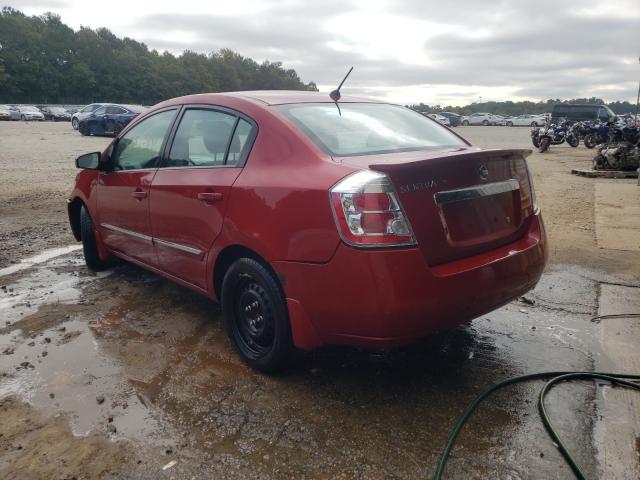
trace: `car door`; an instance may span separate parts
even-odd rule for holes
[[[107,133],[112,134],[118,132],[119,130],[118,126],[119,118],[122,115],[127,112],[123,108],[116,106],[107,106],[106,111],[102,118],[102,129],[103,133]]]
[[[107,171],[102,171],[98,179],[97,192],[97,208],[100,230],[107,247],[148,265],[156,265],[156,258],[152,243],[152,236],[149,218],[149,197],[150,189],[168,133],[176,115],[177,109],[171,108],[154,114],[144,119],[125,133],[114,145],[108,159]]]
[[[231,187],[242,170],[257,131],[257,126],[252,120],[236,112],[220,108],[192,106],[184,108],[173,134],[165,157],[153,180],[150,198],[150,214],[155,247],[160,267],[166,272],[200,287],[207,288],[206,256],[222,227],[226,206],[230,196]]]
[[[481,123],[481,119],[479,114],[475,114],[474,112],[469,118],[469,123],[472,125],[478,125]]]

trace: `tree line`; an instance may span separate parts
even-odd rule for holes
[[[594,97],[589,98],[580,98],[568,100],[552,99],[537,102],[529,101],[523,101],[515,102],[511,101],[497,102],[493,101],[478,103],[474,103],[464,106],[447,106],[435,105],[431,106],[421,103],[407,106],[417,111],[425,113],[453,112],[462,115],[467,115],[478,112],[486,112],[500,115],[515,116],[526,114],[535,114],[550,113],[554,105],[561,103],[578,104],[605,104],[604,100]],[[607,104],[615,114],[631,113],[635,113],[636,106],[627,101],[616,101]]]
[[[228,49],[223,49],[208,55],[187,51],[177,56],[165,51],[150,50],[145,44],[126,37],[119,38],[106,28],[94,29],[83,27],[76,31],[63,23],[58,15],[49,13],[39,16],[27,16],[11,7],[4,7],[0,13],[0,103],[86,104],[97,101],[151,105],[168,98],[194,93],[262,89],[318,90],[313,82],[304,84],[294,69],[285,69],[280,62],[257,62]]]

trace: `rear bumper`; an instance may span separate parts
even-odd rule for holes
[[[314,264],[291,262],[274,262],[273,266],[283,282],[290,313],[294,343],[300,348],[307,350],[327,344],[337,344],[379,348],[385,348],[407,344],[434,332],[449,329],[501,306],[534,287],[542,274],[547,258],[546,237],[542,220],[538,213],[534,218],[526,235],[516,242],[482,254],[433,267],[427,265],[421,252],[416,248],[389,250],[360,250],[341,244],[332,259],[327,264]]]

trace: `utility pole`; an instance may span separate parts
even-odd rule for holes
[[[639,126],[638,121],[638,117],[640,110],[640,80],[639,83],[637,99],[636,112],[635,120],[636,126]],[[640,62],[640,56],[639,58],[639,64]],[[640,181],[640,176],[639,178],[639,183]]]

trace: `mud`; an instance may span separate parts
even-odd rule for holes
[[[429,478],[450,429],[463,408],[481,389],[510,376],[544,370],[589,370],[610,356],[601,339],[603,325],[589,320],[598,312],[598,293],[602,284],[624,284],[639,293],[640,254],[596,248],[593,220],[593,180],[569,176],[570,165],[588,162],[585,149],[553,148],[547,156],[534,155],[531,162],[552,246],[552,260],[538,287],[524,298],[453,331],[433,336],[412,347],[386,352],[369,352],[343,348],[329,348],[298,356],[290,372],[277,378],[256,374],[241,363],[222,330],[219,308],[205,298],[150,273],[124,263],[98,275],[88,272],[65,224],[64,211],[58,204],[71,184],[74,170],[61,161],[81,148],[89,152],[106,139],[83,138],[64,124],[39,124],[49,153],[41,165],[24,165],[24,169],[51,194],[27,201],[17,179],[18,139],[35,135],[17,122],[2,125],[0,155],[2,171],[11,170],[0,186],[2,198],[0,269],[0,478]],[[540,383],[510,387],[487,402],[465,427],[449,463],[446,478],[571,478],[571,473],[544,432],[535,407]],[[591,479],[602,471],[595,425],[599,421],[596,386],[589,382],[559,386],[548,397],[548,408],[559,431]],[[470,127],[461,133],[486,146],[526,146],[528,129]],[[58,167],[65,173],[44,179],[45,171]],[[45,229],[35,242],[31,242],[31,229]],[[33,224],[46,218],[48,227]],[[14,144],[11,156],[3,148]],[[30,215],[33,209],[47,214]]]

